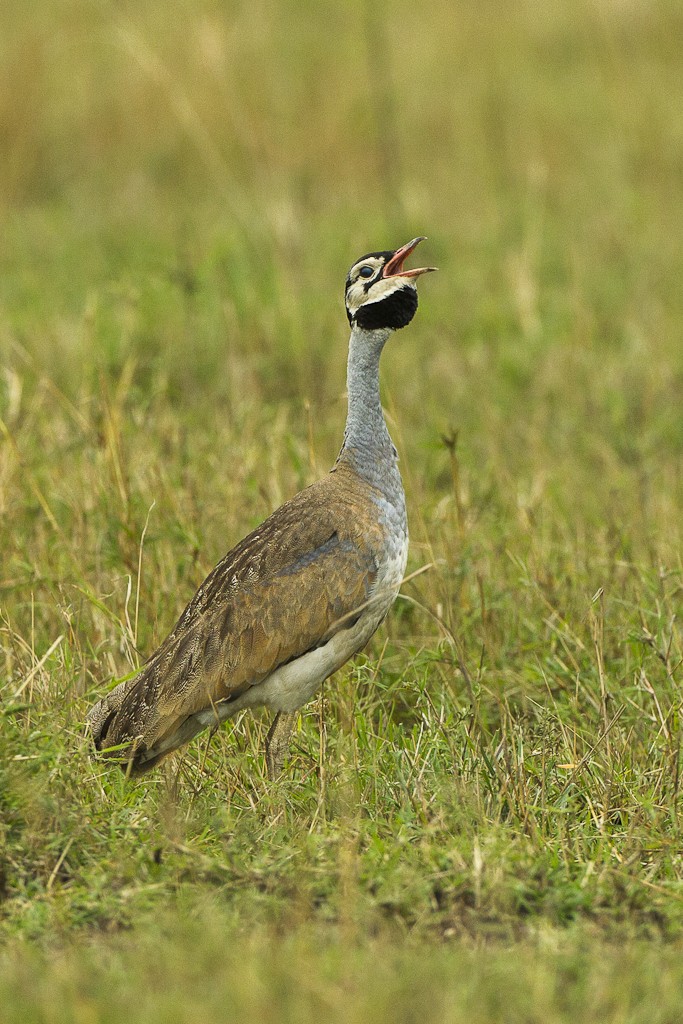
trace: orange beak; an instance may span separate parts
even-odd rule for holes
[[[400,277],[416,277],[429,272],[435,271],[437,268],[431,267],[427,267],[404,270],[403,265],[405,261],[421,241],[425,240],[427,236],[418,236],[396,251],[389,261],[385,265],[382,275],[383,278]]]

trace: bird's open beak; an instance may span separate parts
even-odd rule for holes
[[[425,240],[426,236],[420,236],[415,238],[396,251],[389,261],[385,264],[382,276],[384,278],[388,278],[400,276],[405,277],[417,277],[423,274],[436,270],[438,268],[430,267],[416,268],[407,270],[403,269],[403,264],[407,258],[413,251],[421,241]]]

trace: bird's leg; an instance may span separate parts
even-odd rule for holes
[[[278,778],[282,771],[285,756],[288,751],[290,736],[298,716],[298,712],[285,712],[279,711],[275,716],[266,738],[266,764],[269,778],[272,782]]]

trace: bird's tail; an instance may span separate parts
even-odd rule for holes
[[[144,755],[157,737],[159,716],[154,695],[154,687],[149,686],[150,680],[145,678],[147,674],[144,670],[138,676],[122,682],[91,708],[86,719],[86,728],[92,737],[95,748],[105,758],[119,762],[123,769],[134,774],[146,771],[154,765]]]
[[[225,700],[215,704],[208,698],[203,702],[182,701],[165,699],[161,679],[154,662],[150,662],[137,676],[118,685],[92,708],[87,716],[86,727],[99,754],[109,760],[117,761],[128,774],[141,774],[147,772],[163,758],[191,740],[197,734],[208,727],[216,726],[239,710],[246,701],[244,694],[238,694],[236,700]]]

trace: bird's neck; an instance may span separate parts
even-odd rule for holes
[[[387,472],[387,463],[394,467],[397,461],[396,451],[390,437],[384,418],[380,398],[379,375],[379,363],[382,350],[391,332],[387,329],[367,331],[354,324],[350,337],[347,372],[348,411],[343,445],[337,462],[348,462],[356,472],[374,482]]]

